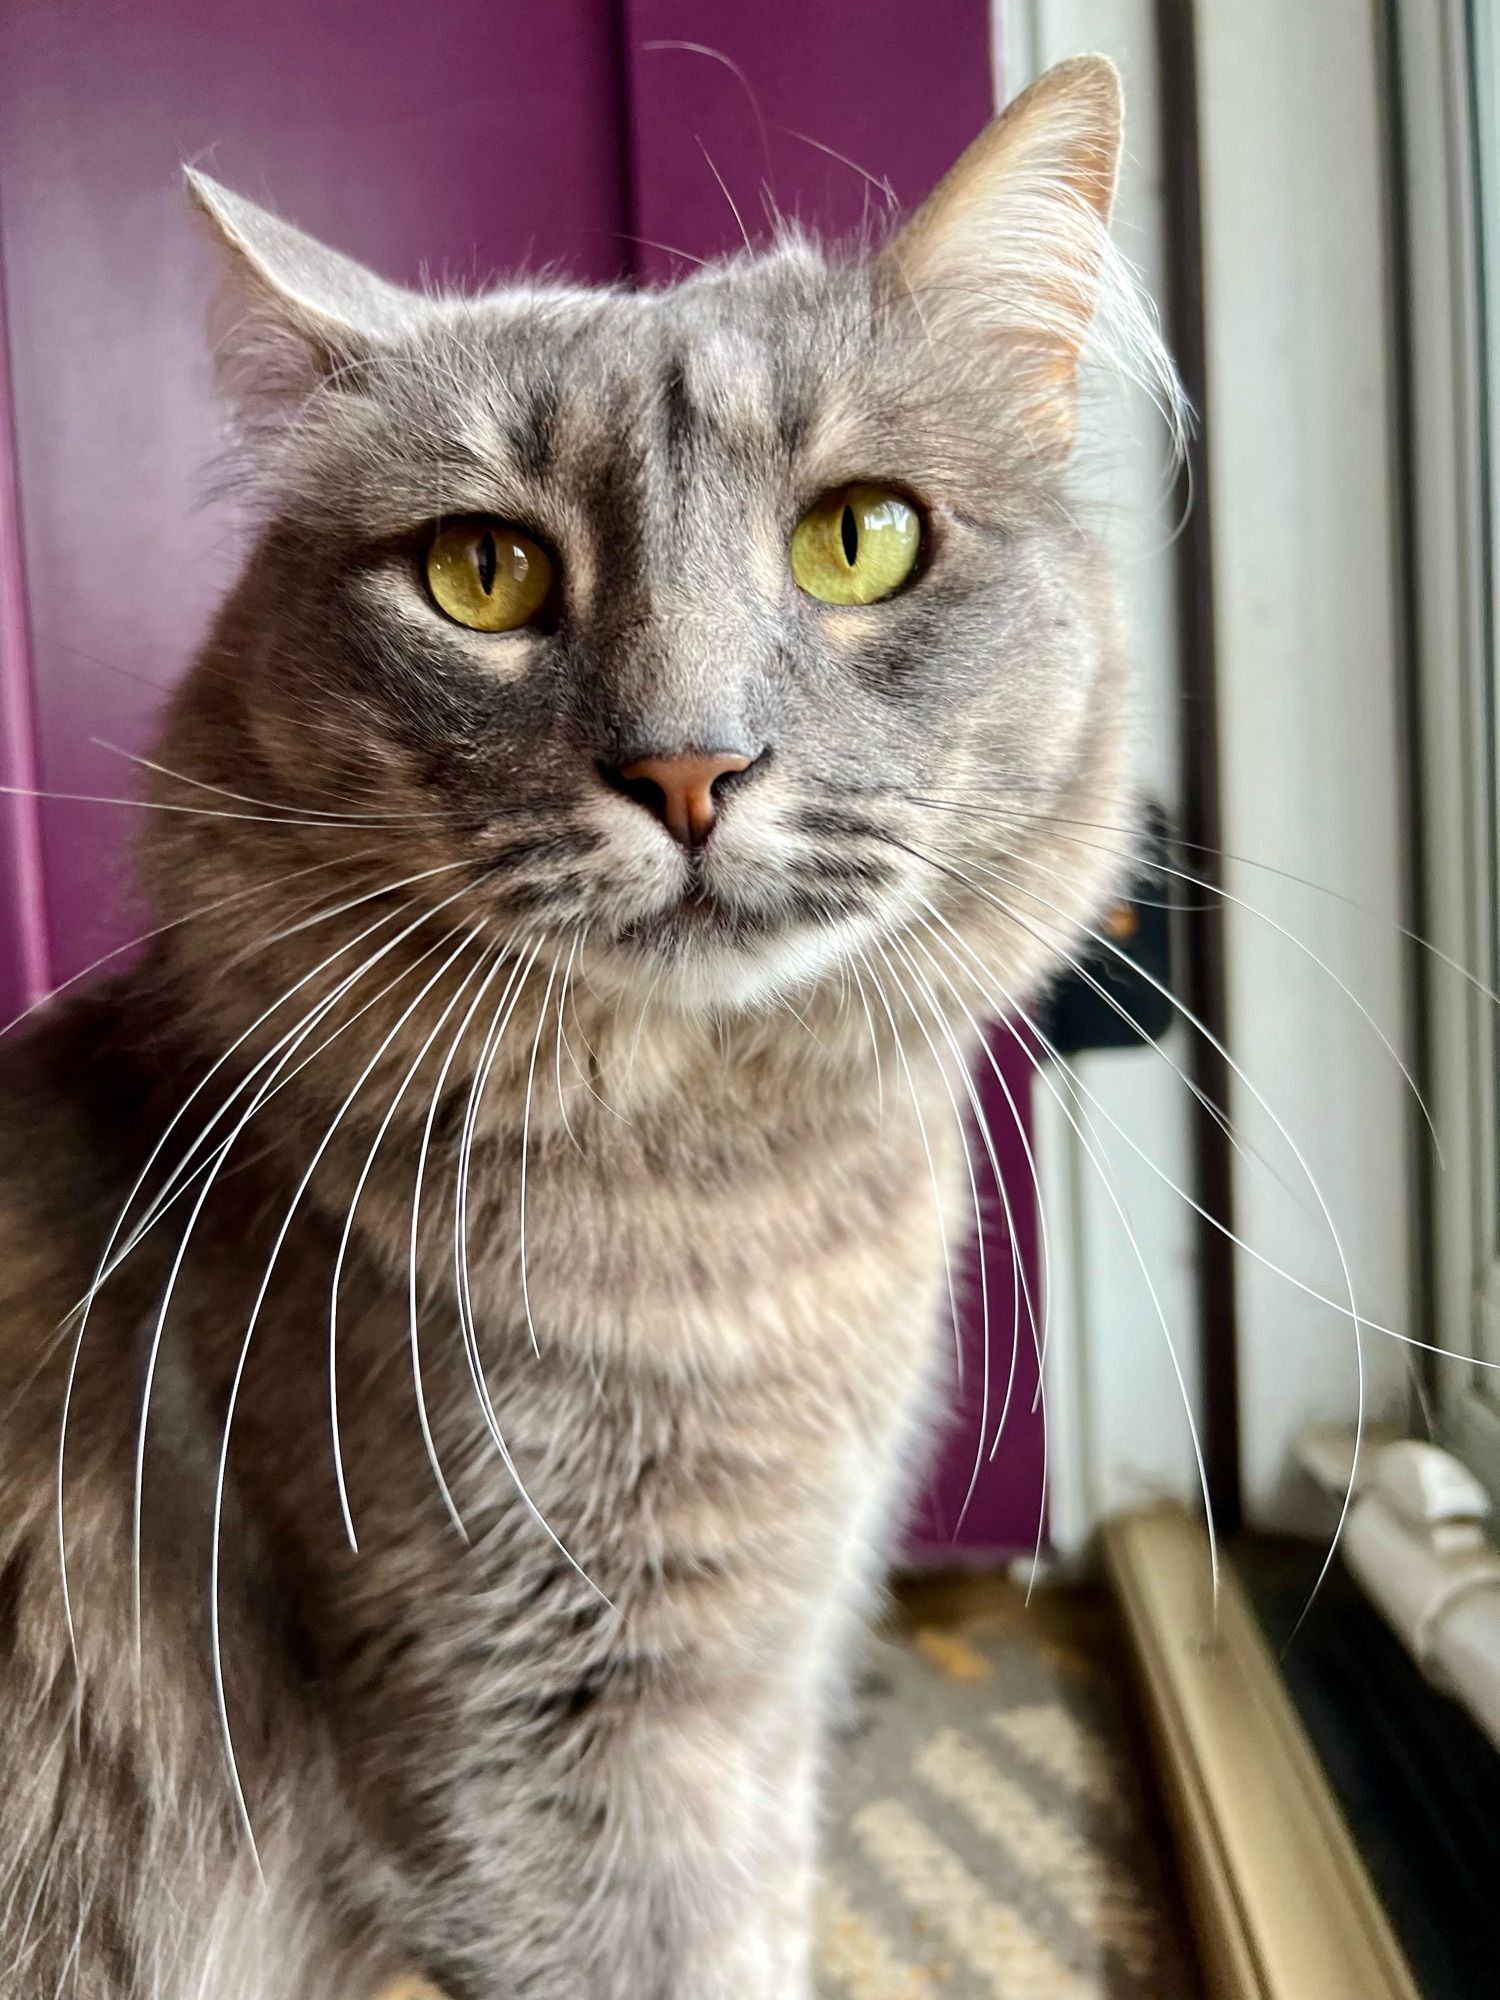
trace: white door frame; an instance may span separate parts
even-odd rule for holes
[[[1037,1154],[1050,1239],[1050,1338],[1045,1376],[1048,1426],[1050,1534],[1053,1550],[1065,1563],[1081,1556],[1108,1515],[1153,1496],[1174,1495],[1196,1504],[1201,1490],[1192,1434],[1202,1421],[1198,1301],[1193,1262],[1196,1218],[1168,1184],[1191,1185],[1187,1092],[1170,1066],[1186,1062],[1185,1031],[1176,1026],[1161,1046],[1088,1053],[1075,1058],[1076,1088],[1055,1071],[1033,1091]],[[1173,818],[1180,811],[1179,694],[1173,506],[1162,422],[1143,397],[1130,399],[1101,386],[1100,447],[1084,442],[1076,485],[1115,549],[1136,654],[1141,783]],[[1114,225],[1117,238],[1156,300],[1166,292],[1167,249],[1160,146],[1159,80],[1154,0],[996,0],[996,69],[1007,97],[1062,57],[1089,49],[1109,54],[1123,71],[1127,101],[1127,153]],[[1111,1120],[1154,1160],[1165,1180],[1150,1173],[1114,1130]]]
[[[1367,1329],[1358,1339],[1346,1310],[1346,1262],[1359,1315],[1407,1331],[1412,1301],[1410,1106],[1400,1068],[1379,1037],[1407,1048],[1401,600],[1393,477],[1395,438],[1379,0],[1198,0],[1196,26],[1211,547],[1223,849],[1224,917],[1231,1114],[1239,1143],[1232,1170],[1233,1227],[1269,1264],[1241,1251],[1233,1258],[1241,1489],[1247,1521],[1266,1528],[1324,1527],[1327,1504],[1296,1469],[1295,1442],[1306,1424],[1404,1415],[1412,1350]],[[1175,1370],[1110,1197],[1060,1107],[1038,1089],[1038,1146],[1053,1237],[1055,1339],[1048,1364],[1053,1539],[1061,1555],[1076,1553],[1107,1514],[1157,1492],[1194,1500],[1199,1484]],[[1091,46],[1116,56],[1127,82],[1129,152],[1117,228],[1155,297],[1163,296],[1168,248],[1158,148],[1160,10],[1149,0],[1008,0],[996,42],[1007,93],[1058,57]],[[1181,690],[1170,549],[1137,541],[1123,568],[1142,684],[1142,775],[1171,815],[1181,811]],[[1171,1327],[1189,1394],[1202,1416],[1196,1217],[1128,1148],[1103,1146]],[[1145,1050],[1080,1058],[1081,1085],[1180,1188],[1193,1189],[1185,1094],[1156,1053]],[[1144,418],[1127,467],[1114,468],[1112,518],[1160,524],[1160,449]],[[1182,1064],[1189,1030],[1176,1028],[1163,1048]]]

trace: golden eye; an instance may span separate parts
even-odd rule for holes
[[[532,622],[542,610],[551,590],[553,567],[547,553],[530,537],[507,524],[479,521],[441,528],[428,548],[425,565],[427,583],[435,604],[450,618],[471,629],[491,633],[514,631]]]
[[[910,577],[921,551],[922,520],[912,503],[890,488],[858,482],[826,493],[798,522],[790,544],[790,562],[794,580],[803,591],[822,602],[839,605],[865,605],[890,596]]]

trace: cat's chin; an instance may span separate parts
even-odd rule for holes
[[[773,927],[710,908],[686,905],[669,913],[635,921],[615,939],[610,955],[615,961],[617,979],[687,1014],[771,1010],[781,1001],[794,1000],[834,972],[871,934],[868,921],[782,923]]]

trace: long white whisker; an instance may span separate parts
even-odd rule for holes
[[[408,1294],[409,1342],[415,1399],[425,1450],[443,1502],[462,1540],[469,1538],[440,1465],[428,1414],[420,1362],[418,1291],[418,1259],[420,1206],[432,1134],[450,1069],[487,993],[505,964],[504,945],[497,947],[491,967],[481,981],[444,1056],[431,1097],[419,1147],[411,1213],[408,1249]]]
[[[962,1393],[965,1377],[961,1324],[957,1303],[940,1182],[918,1094],[890,1002],[877,972],[864,961],[891,1030],[896,1055],[912,1106],[927,1167],[933,1196],[950,1316],[954,1336],[956,1388]]]
[[[243,1131],[269,1096],[287,1080],[279,1075],[308,1036],[354,982],[437,911],[421,913],[408,927],[341,983],[334,993],[317,1004],[294,1033],[296,1039],[217,1150],[190,1214],[169,1269],[149,1343],[137,1428],[132,1514],[133,1607],[137,1662],[140,1658],[141,1624],[141,1561],[144,1482],[150,1403],[171,1305],[197,1224],[217,1180],[217,1175]],[[446,936],[422,952],[336,1031],[334,1038],[403,981],[448,940]],[[436,907],[439,911],[469,891],[465,886]],[[267,1281],[280,1249],[282,1237],[278,1237],[267,1272]],[[301,1197],[301,1187],[292,1203],[293,1211]],[[304,1060],[290,1075],[307,1066]],[[290,1210],[282,1234],[291,1222]]]
[[[1032,1409],[1042,1408],[1045,1432],[1045,1412],[1040,1395],[1046,1354],[1045,1333],[1039,1324],[1031,1283],[1021,1251],[1017,1219],[976,1084],[931,983],[899,940],[892,943],[907,961],[928,1006],[960,1065],[965,1089],[995,1183],[1011,1247],[1014,1290],[1012,1344],[1005,1394],[989,1456],[994,1459],[1005,1429],[1013,1397],[1020,1336],[1020,1314],[1024,1302],[1038,1373],[1038,1393]],[[979,1046],[999,1080],[1030,1167],[1039,1234],[1045,1243],[1045,1218],[1040,1185],[1025,1128],[1011,1092],[989,1048],[984,1031],[925,946],[913,936],[912,941],[942,978],[967,1020]],[[978,1476],[977,1464],[969,1495]],[[1043,1304],[1043,1329],[1047,1309]]]
[[[520,1281],[524,1314],[534,1353],[539,1357],[540,1349],[531,1305],[526,1244],[526,1206],[528,1150],[532,1100],[538,1054],[558,969],[555,960],[550,970],[538,1012],[538,1018],[528,1068],[523,1109],[519,1170],[518,1216]]]
[[[559,989],[556,1010],[554,1042],[554,1073],[559,1112],[567,1136],[577,1151],[584,1151],[573,1129],[568,1112],[562,1072],[562,1059],[566,1038],[564,1022],[566,1004],[572,974],[581,938],[581,932],[574,936]]]
[[[877,1118],[883,1127],[884,1121],[884,1093],[881,1056],[874,1019],[858,966],[852,958],[848,962],[848,970],[861,1004],[869,1033],[875,1074],[877,1105]]]
[[[1204,1504],[1214,1601],[1217,1605],[1219,1585],[1219,1553],[1206,1467],[1193,1415],[1191,1400],[1165,1313],[1147,1262],[1120,1199],[1090,1138],[1032,1050],[1007,1016],[1015,1015],[1035,1031],[1028,1017],[998,979],[999,998],[988,984],[993,976],[946,920],[940,917],[942,928],[952,936],[970,963],[966,968],[951,945],[939,940],[942,949],[976,984],[1053,1098],[1080,1141],[1120,1222],[1141,1275],[1164,1338],[1187,1416],[1193,1453]]]
[[[1341,1238],[1321,1188],[1304,1155],[1284,1123],[1214,1031],[1154,975],[1123,952],[1106,934],[1082,923],[1076,928],[1125,964],[1194,1026],[1231,1070],[1271,1122],[1293,1156],[1318,1205],[1340,1265],[1348,1300],[1356,1353],[1357,1391],[1356,1434],[1351,1460],[1350,1480],[1330,1544],[1307,1604],[1292,1631],[1294,1636],[1323,1582],[1334,1559],[1353,1498],[1365,1419],[1367,1387],[1362,1331],[1366,1323],[1359,1312],[1353,1278]],[[1020,881],[1010,885],[1067,923],[1075,922],[1068,913]],[[991,897],[1011,920],[1026,924],[1011,907]]]
[[[1153,871],[1206,890],[1272,929],[1328,977],[1367,1024],[1401,1075],[1424,1120],[1440,1167],[1447,1165],[1431,1111],[1409,1066],[1371,1011],[1326,959],[1292,930],[1260,907],[1219,885],[1153,858],[1150,864]],[[1067,883],[1064,873],[1026,856],[1023,866],[1055,881]],[[969,865],[978,873],[1014,886],[1014,879],[974,860]],[[1202,1093],[1200,1100],[1216,1119],[1222,1119],[1224,1114]],[[1197,1088],[1184,1076],[1190,1088]]]
[[[397,882],[377,887],[257,939],[231,956],[220,970],[221,977],[249,955],[323,924],[379,898],[441,875],[472,866],[471,860],[463,859],[422,870]]]
[[[412,824],[438,817],[435,812],[421,815],[401,815],[326,811],[281,801],[266,800],[210,783],[167,766],[149,757],[131,752],[101,737],[95,736],[89,739],[92,744],[121,757],[135,765],[189,786],[239,803],[256,806],[276,815],[295,814],[303,816],[302,820],[282,823],[303,823],[307,820],[331,822],[340,825],[364,825],[390,827]]]
[[[483,1094],[506,1029],[518,1003],[526,981],[543,948],[539,940],[498,1002],[476,1069],[466,1109],[459,1151],[455,1237],[455,1258],[460,1329],[475,1391],[488,1433],[524,1507],[565,1561],[606,1605],[610,1600],[569,1552],[530,1496],[503,1435],[484,1374],[473,1307],[468,1254],[468,1208],[469,1162]]]
[[[412,1391],[416,1397],[416,1419],[422,1430],[422,1441],[448,1516],[465,1543],[469,1534],[442,1472],[422,1381],[422,1348],[418,1331],[418,1230],[422,1213],[422,1192],[434,1126],[450,1071],[488,991],[504,967],[506,946],[499,944],[489,969],[478,985],[442,1061],[422,1131],[422,1141],[416,1153],[416,1181],[412,1187],[412,1226],[406,1247],[406,1313],[408,1317],[408,1342],[412,1356]]]
[[[1300,1278],[1246,1240],[1197,1200],[1155,1161],[1085,1085],[1076,1070],[1069,1067],[1075,1089],[1090,1101],[1096,1111],[1157,1179],[1197,1215],[1246,1256],[1313,1301],[1344,1318],[1352,1318],[1349,1306]],[[1480,1359],[1421,1339],[1359,1313],[1359,1323],[1365,1330],[1443,1359],[1463,1361],[1476,1367],[1500,1372],[1500,1361]],[[919,898],[940,922],[945,922],[934,906]],[[1063,1059],[1049,1048],[1049,1053],[1061,1064]]]
[[[60,1417],[55,1507],[61,1593],[70,1650],[76,1669],[78,1658],[67,1564],[65,1528],[65,1467],[67,1435],[81,1357],[93,1301],[117,1265],[113,1251],[138,1196],[177,1125],[220,1070],[273,1013],[337,959],[390,920],[405,913],[406,905],[386,914],[332,952],[268,1006],[210,1067],[169,1120],[136,1178],[112,1226],[91,1285],[73,1310],[81,1313],[65,1379]],[[442,870],[428,870],[390,885],[386,893],[393,893]],[[252,1081],[259,1064],[230,1097],[229,1103]],[[128,1255],[143,1233],[138,1229],[121,1255]],[[331,919],[353,905],[341,905],[327,914]],[[266,1060],[272,1060],[289,1037],[284,1037]],[[217,1120],[217,1113],[193,1150]]]
[[[253,1338],[282,1249],[303,1196],[350,1106],[439,976],[441,972],[427,982],[387,1031],[340,1105],[318,1145],[291,1198],[271,1248],[241,1344],[226,1404],[212,1506],[210,1582],[210,1642],[216,1705],[236,1808],[258,1862],[258,1855],[239,1772],[228,1708],[221,1643],[220,1583],[223,1509],[233,1422]]]
[[[979,1480],[989,1428],[992,1361],[992,1330],[990,1289],[983,1214],[966,1127],[939,1052],[925,1026],[908,991],[882,945],[873,944],[930,1051],[949,1102],[958,1132],[974,1217],[974,1242],[979,1274],[982,1337],[981,1358],[981,1405],[978,1423],[978,1440],[968,1486],[953,1530],[955,1537],[962,1530]],[[1010,1237],[1012,1255],[1014,1319],[1009,1379],[1014,1379],[1020,1332],[1020,1264],[1014,1233]],[[968,1075],[963,1055],[949,1036],[961,1075]],[[915,965],[894,936],[890,943],[916,972]],[[998,1166],[990,1154],[998,1190],[1000,1186]]]
[[[304,817],[292,818],[277,814],[252,813],[119,796],[44,790],[0,783],[0,795],[43,801],[107,806],[179,814],[200,818],[212,818],[286,826],[330,829],[334,822]],[[361,822],[350,820],[341,823],[357,829]]]
[[[310,1023],[314,1028],[352,987],[429,918],[483,883],[468,884],[427,910],[422,910],[401,932],[369,956],[354,972],[344,977],[331,992],[251,1065],[250,1069],[215,1109],[148,1205],[124,1246],[100,1276],[111,1277],[203,1168],[189,1170],[190,1164],[207,1140],[215,1125],[251,1087],[256,1077],[270,1065],[294,1039],[300,1047]],[[383,914],[332,953],[280,995],[210,1068],[171,1120],[158,1141],[129,1198],[131,1203],[174,1126],[213,1076],[259,1026],[324,969],[368,937],[418,906],[409,901]],[[348,1029],[375,1001],[366,1002],[307,1058],[256,1100],[263,1103]],[[98,1287],[99,1278],[74,1309],[85,1308]]]
[[[336,1255],[330,1284],[328,1362],[330,1425],[336,1485],[350,1548],[357,1553],[358,1545],[347,1488],[339,1431],[336,1357],[338,1295],[358,1205],[381,1145],[407,1091],[443,1029],[485,961],[483,953],[459,983],[400,1082],[382,1118],[352,1191]],[[459,957],[484,933],[485,925],[481,921],[469,930],[418,999],[446,974]]]
[[[561,1031],[563,1044],[576,1075],[584,1087],[599,1105],[622,1123],[629,1124],[629,1120],[599,1092],[588,1069],[580,1063],[564,1027]],[[575,998],[573,1019],[595,1068],[600,1068],[598,1055],[579,1025]],[[593,993],[593,988],[588,978],[586,964],[580,959],[578,969],[581,981]]]
[[[218,898],[159,924],[102,953],[77,972],[70,975],[0,1026],[0,1039],[7,1035],[69,991],[118,958],[188,923],[285,886],[290,882],[344,863],[347,858],[342,856],[318,862],[264,882],[260,882]]]
[[[1041,1325],[1037,1358],[1039,1375],[1045,1370],[1050,1330],[1051,1298],[1051,1259],[1049,1229],[1040,1174],[1026,1122],[1009,1083],[994,1054],[983,1027],[963,999],[960,989],[937,962],[929,948],[913,934],[912,943],[919,949],[934,973],[941,978],[978,1040],[981,1051],[1003,1095],[1027,1165],[1037,1221],[1042,1279]],[[935,906],[919,894],[914,899],[932,914],[936,915]],[[922,929],[933,935],[931,923],[917,917]],[[1033,1413],[1038,1407],[1041,1395],[1040,1378],[1037,1395],[1032,1402]],[[1036,1313],[1031,1312],[1034,1333],[1036,1329]]]
[[[1261,873],[1320,895],[1387,926],[1450,970],[1480,995],[1500,1006],[1500,993],[1443,949],[1412,928],[1358,898],[1316,880],[1229,850],[1162,834],[1163,843],[1179,851],[1206,855]],[[1070,818],[1046,812],[1030,813],[1021,808],[908,796],[908,801],[920,807],[974,816],[1005,819],[1018,826],[1045,825],[1050,836],[1094,852],[1114,853],[1113,847],[1061,831],[1063,827],[1085,827],[1138,840],[1144,828]],[[1237,905],[1280,930],[1281,926],[1256,905],[1225,890],[1216,880],[1153,860],[1151,867]],[[1338,978],[1305,941],[1289,930],[1283,933],[1334,978]],[[1411,1080],[1393,1047],[1391,1052]],[[1386,1041],[1383,1031],[1372,1021],[1377,1033]],[[1349,999],[1360,1005],[1351,991]]]
[[[912,940],[942,982],[969,1023],[1005,1099],[1028,1165],[1040,1244],[1043,1295],[1041,1332],[1038,1338],[1037,1316],[1023,1260],[1013,1248],[1015,1267],[1025,1294],[1036,1359],[1037,1383],[1031,1406],[1033,1415],[1040,1412],[1042,1455],[1038,1512],[1025,1602],[1029,1605],[1039,1573],[1046,1516],[1050,1448],[1046,1406],[1046,1364],[1050,1331],[1051,1287],[1050,1243],[1046,1210],[1039,1172],[1026,1126],[1009,1083],[994,1054],[983,1029],[963,999],[960,989],[922,941],[914,936]],[[1010,1407],[1018,1339],[1013,1335],[1012,1365],[1005,1398],[989,1454],[992,1462],[998,1452]],[[1012,1239],[1015,1244],[1015,1219],[1007,1197],[1004,1179],[991,1152],[991,1160]],[[932,925],[920,917],[915,920],[936,939]],[[918,895],[916,900],[937,914],[926,898]],[[982,1119],[982,1109],[976,1101],[976,1115]]]

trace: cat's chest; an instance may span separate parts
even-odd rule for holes
[[[614,1814],[690,1736],[756,1762],[761,1735],[820,1702],[831,1626],[863,1595],[928,1344],[916,1333],[901,1395],[894,1378],[877,1411],[825,1379],[768,1370],[715,1392],[527,1353],[485,1379],[494,1429],[464,1368],[450,1375],[434,1354],[428,1411],[434,1453],[462,1532],[436,1499],[434,1467],[410,1422],[346,1457],[359,1553],[340,1545],[325,1509],[321,1532],[309,1541],[310,1506],[297,1508],[302,1580],[320,1668],[340,1733],[357,1752],[371,1812],[405,1821],[411,1781],[445,1771],[451,1795],[522,1829],[525,1787],[581,1794]],[[347,1409],[349,1440],[369,1418],[356,1395]]]
[[[828,1106],[812,1119],[778,1102],[706,1097],[689,1112],[639,1112],[630,1124],[595,1109],[593,1128],[507,1133],[461,1157],[436,1159],[415,1240],[424,1289],[466,1294],[474,1322],[503,1327],[522,1320],[531,1343],[690,1369],[705,1378],[775,1367],[800,1354],[812,1369],[837,1368],[837,1354],[868,1340],[879,1344],[892,1317],[904,1314],[940,1264],[942,1229],[955,1224],[957,1133],[894,1115],[887,1125]],[[387,1225],[374,1248],[399,1280],[410,1245]],[[862,1364],[879,1375],[884,1358],[874,1355]]]

